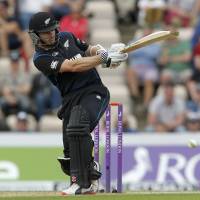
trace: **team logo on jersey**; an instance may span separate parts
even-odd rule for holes
[[[59,61],[55,60],[54,62],[53,60],[50,66],[52,70],[53,68],[55,70],[57,67]]]
[[[50,21],[50,18],[48,18],[44,21],[45,25],[48,25]]]
[[[67,40],[64,44],[63,46],[67,49],[69,46],[69,40]]]
[[[52,56],[56,56],[60,53],[58,52],[54,52],[53,51]]]

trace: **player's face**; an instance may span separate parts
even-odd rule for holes
[[[44,32],[39,34],[40,39],[46,44],[50,45],[55,43],[55,30],[47,32]]]

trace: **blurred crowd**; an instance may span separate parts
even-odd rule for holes
[[[129,59],[126,76],[129,89],[133,105],[133,112],[138,119],[145,119],[144,131],[151,132],[184,132],[188,131],[195,132],[199,131],[200,125],[200,103],[199,99],[200,93],[200,81],[199,77],[200,67],[199,52],[200,20],[199,16],[200,12],[200,1],[168,0],[169,1],[159,0],[152,1],[144,0],[139,0],[137,3],[138,10],[137,21],[139,28],[136,32],[140,32],[139,37],[144,36],[158,30],[177,30],[181,32],[179,39],[171,38],[161,43],[156,43],[140,49],[130,54]],[[136,33],[132,42],[139,38]]]
[[[10,62],[1,62],[0,85],[0,97],[1,119],[0,130],[5,131],[11,130],[18,131],[29,131],[28,120],[33,118],[35,125],[32,130],[40,131],[40,122],[43,116],[48,113],[49,114],[56,115],[57,110],[61,102],[61,98],[57,89],[40,73],[34,72],[34,68],[32,64],[33,48],[34,48],[28,34],[28,26],[30,18],[34,13],[41,11],[46,11],[51,12],[60,23],[60,30],[65,31],[67,30],[72,32],[81,39],[86,40],[88,35],[88,23],[87,18],[82,13],[85,2],[84,0],[42,0],[38,1],[22,0],[0,0],[0,56],[1,61],[7,60]]]
[[[140,49],[129,54],[126,70],[124,77],[130,96],[130,102],[131,114],[138,122],[143,121],[142,125],[136,127],[131,125],[132,122],[128,116],[124,115],[124,132],[129,132],[136,133],[141,131],[152,132],[198,132],[200,128],[200,20],[200,1],[196,0],[105,0],[112,3],[116,16],[117,27],[126,26],[134,27],[135,33],[130,43],[157,30],[181,30],[182,33],[178,39],[172,38],[161,43],[156,43]],[[56,116],[56,112],[61,102],[60,94],[56,88],[40,73],[34,71],[31,61],[33,54],[33,47],[27,32],[30,18],[33,14],[39,11],[47,11],[52,13],[59,22],[60,30],[73,32],[77,37],[90,43],[91,35],[91,31],[89,27],[89,22],[93,17],[94,13],[90,13],[87,9],[86,4],[92,1],[86,0],[37,0],[33,1],[29,0],[0,0],[0,60],[9,60],[9,62],[0,62],[0,131],[40,131],[40,123],[44,115],[49,114]],[[29,130],[29,120],[31,116],[35,122],[33,129]],[[11,115],[14,119],[14,123],[10,123]]]

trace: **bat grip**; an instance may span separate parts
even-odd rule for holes
[[[126,53],[126,49],[123,49],[118,52],[122,53]]]

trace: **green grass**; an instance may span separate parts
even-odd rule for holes
[[[10,148],[0,148],[0,160],[5,160],[10,161],[14,163],[18,166],[20,173],[19,181],[20,180],[37,180],[35,181],[42,180],[66,180],[66,177],[60,168],[60,165],[57,160],[57,157],[63,154],[62,152],[62,148],[33,148],[35,147],[26,148],[20,147],[22,148],[12,148],[8,147]]]
[[[20,176],[18,180],[21,181],[27,181],[31,180],[33,181],[46,180],[55,181],[62,180],[64,181],[68,179],[68,178],[61,170],[59,162],[57,161],[57,157],[63,155],[63,150],[62,148],[54,147],[37,148],[33,147],[12,147],[14,148],[6,147],[0,147],[0,160],[4,160],[13,162],[14,163],[18,166]],[[104,153],[103,155],[103,150],[101,147],[100,158],[103,159]]]
[[[200,200],[200,193],[181,193],[140,193],[118,194],[106,194],[90,195],[70,196],[60,196],[55,194],[55,193],[51,195],[47,193],[47,195],[37,195],[37,193],[30,193],[30,195],[29,196],[27,192],[26,195],[19,196],[19,193],[15,196],[12,195],[12,193],[7,193],[7,198],[4,194],[1,198],[1,192],[0,195],[0,200],[64,200],[62,199],[73,200],[77,199],[80,200]]]

